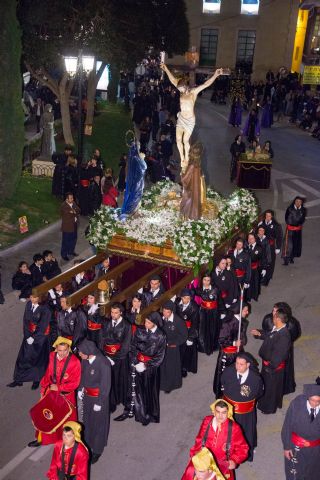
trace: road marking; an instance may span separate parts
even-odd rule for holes
[[[29,457],[29,460],[31,460],[35,462],[39,460],[52,449],[53,445],[48,445],[37,448],[35,453]]]
[[[311,193],[312,193],[318,197],[319,197],[320,193],[320,191],[315,189],[304,182],[298,179],[292,179],[291,181],[297,185],[300,186],[307,191]]]
[[[316,199],[305,203],[304,206],[307,208],[309,208],[320,204],[320,199]]]
[[[26,447],[20,452],[0,470],[0,480],[4,480],[7,476],[8,475],[33,452],[33,449],[29,447]]]
[[[228,117],[227,117],[214,109],[212,109],[214,112],[228,122]],[[239,128],[241,128],[240,126]]]

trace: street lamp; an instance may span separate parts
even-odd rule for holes
[[[82,94],[83,72],[89,73],[93,69],[95,64],[95,60],[93,56],[82,56],[82,50],[79,50],[78,57],[68,56],[64,57],[66,71],[72,76],[78,72],[78,137],[78,159],[82,162],[83,150],[83,130],[82,107]]]

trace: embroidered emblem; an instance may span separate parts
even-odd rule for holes
[[[43,415],[47,420],[51,420],[53,419],[53,415],[52,411],[48,409],[44,409],[42,413],[43,413]]]
[[[240,394],[245,397],[249,397],[251,392],[250,386],[248,385],[242,384],[240,390]]]

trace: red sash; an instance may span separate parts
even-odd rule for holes
[[[259,261],[255,262],[252,262],[251,265],[251,269],[253,270],[257,269],[259,265]]]
[[[244,276],[246,272],[244,271],[246,270],[239,269],[235,269],[235,271],[237,278],[240,278]]]
[[[224,290],[222,290],[221,293],[221,298],[224,299],[228,296],[228,291]]]
[[[268,239],[268,242],[270,246],[274,246],[275,244],[275,239],[270,239],[272,238]]]
[[[80,181],[80,185],[83,187],[88,187],[90,183],[89,180],[83,179],[81,180]]]
[[[234,413],[240,414],[244,414],[249,413],[253,411],[255,406],[255,399],[251,400],[252,401],[241,402],[237,402],[232,400],[228,397],[225,395],[223,395],[223,399],[224,399],[231,404],[234,408]]]
[[[100,323],[95,323],[88,319],[87,325],[89,330],[100,330],[102,328],[102,324]]]
[[[104,345],[104,351],[109,355],[115,355],[121,348],[121,344],[114,344],[112,345]]]
[[[216,309],[218,306],[218,302],[216,301],[207,301],[201,300],[201,307],[205,309],[211,310],[212,309]]]
[[[294,432],[292,432],[291,439],[292,443],[298,447],[303,448],[307,447],[311,447],[320,446],[320,439],[312,440],[307,440],[302,437],[301,437]]]
[[[148,363],[151,359],[152,361],[152,357],[150,356],[148,356],[140,352],[139,351],[137,355],[137,359],[139,362]]]
[[[30,333],[34,333],[36,330],[37,326],[38,325],[32,322],[29,322],[28,328],[29,328]],[[44,335],[48,335],[50,332],[50,326],[49,324],[44,333]]]
[[[131,329],[132,335],[134,335],[137,329],[137,327],[134,323],[132,326],[131,324]]]
[[[275,371],[279,371],[285,368],[285,361],[281,362],[276,368]],[[270,361],[267,361],[263,360],[263,364],[264,366],[268,366],[270,365]]]
[[[302,230],[302,226],[300,225],[301,226],[297,226],[287,225],[287,229],[290,231],[300,231]]]
[[[94,397],[98,397],[100,393],[100,389],[98,388],[93,388],[85,387],[84,389],[84,393],[89,396]]]
[[[237,353],[238,347],[236,346],[226,346],[228,347],[223,347],[222,350],[225,354],[232,354]]]
[[[185,324],[188,329],[191,328],[192,324],[192,322],[188,320],[185,320]]]

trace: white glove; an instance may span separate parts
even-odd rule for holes
[[[31,337],[28,337],[26,341],[28,344],[28,345],[32,345],[34,342],[34,338],[30,336]]]
[[[142,294],[143,292],[143,288],[142,286],[139,290],[138,288],[138,293]]]
[[[173,302],[175,302],[176,298],[176,295],[173,296],[173,298],[172,296],[170,300]]]
[[[261,271],[261,275],[263,278],[266,274],[266,270],[265,269]]]
[[[230,308],[231,305],[229,304],[225,304],[226,309],[227,308]]]
[[[233,299],[232,303],[236,303],[237,302],[237,298]]]
[[[83,400],[84,396],[84,388],[82,388],[82,389],[78,391],[78,398],[81,400]]]
[[[224,319],[226,316],[226,314],[221,314],[220,317],[222,319]]]
[[[249,288],[250,284],[248,283],[244,283],[244,288],[247,289]]]
[[[187,346],[192,346],[193,345],[193,341],[191,340],[187,340],[186,343]]]
[[[93,409],[96,413],[97,412],[101,411],[101,407],[102,408],[100,405],[94,404]]]
[[[115,365],[115,363],[108,355],[107,358],[110,362],[111,364],[111,366]]]
[[[135,368],[138,373],[141,373],[145,371],[146,369],[146,367],[144,363],[143,362],[139,362],[139,363],[135,365]]]
[[[275,253],[278,255],[280,253],[280,249],[275,249]]]

